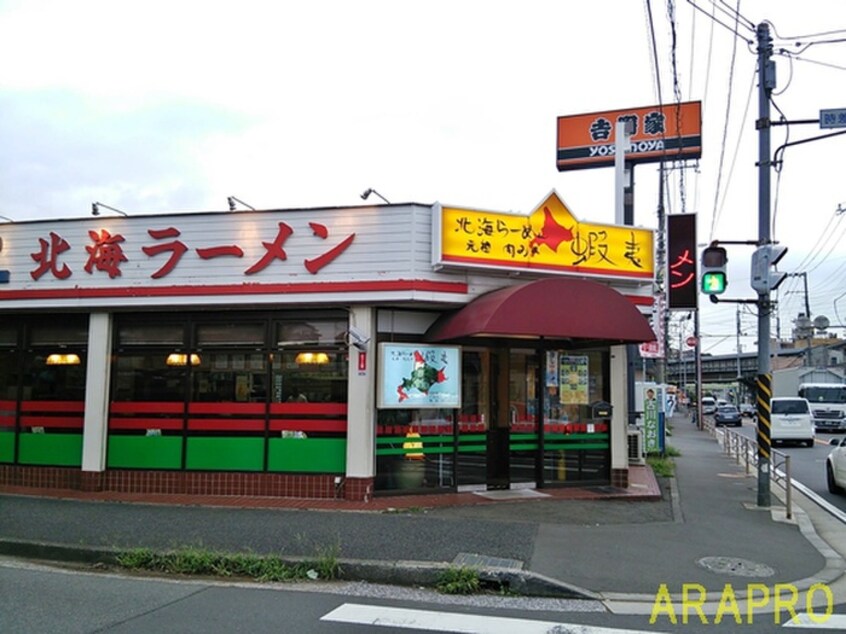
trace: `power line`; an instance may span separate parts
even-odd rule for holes
[[[653,70],[657,91],[657,95],[659,106],[663,104],[661,82],[660,71],[658,63],[658,57],[654,23],[651,5],[651,0],[645,0],[651,44],[651,54],[653,62]]]
[[[725,28],[737,37],[750,44],[755,42],[753,40],[749,39],[738,31],[736,27],[732,27],[726,24],[712,14],[708,14],[705,10],[698,6],[694,0],[688,0],[688,3],[697,10],[710,17],[713,22]],[[745,25],[754,34],[754,25],[750,23]],[[738,13],[737,16],[729,16],[737,22],[741,16],[740,17]],[[717,9],[716,3],[712,0],[711,4]],[[720,11],[726,13],[725,9]]]
[[[716,224],[719,214],[719,200],[725,154],[726,142],[729,124],[731,108],[734,70],[736,61],[737,43],[737,39],[733,40],[732,53],[729,71],[728,87],[726,103],[725,118],[725,123],[723,129],[723,135],[720,152],[720,157],[718,162],[717,183],[715,190],[714,205],[710,234],[708,239],[713,240],[715,231]]]

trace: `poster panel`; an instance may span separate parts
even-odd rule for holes
[[[422,344],[408,344],[380,343],[379,350],[378,398],[377,404],[378,408],[409,409],[442,408],[453,409],[461,407],[461,363],[460,346],[442,346]]]

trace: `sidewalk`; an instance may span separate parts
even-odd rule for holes
[[[448,565],[475,564],[499,567],[494,573],[524,591],[605,599],[610,608],[628,611],[650,608],[662,583],[675,598],[686,584],[700,583],[716,600],[728,582],[742,594],[748,583],[790,583],[807,590],[815,580],[832,586],[837,604],[846,601],[843,579],[846,529],[799,494],[795,522],[777,521],[780,502],[775,498],[772,511],[757,509],[755,476],[746,476],[706,432],[697,430],[685,417],[676,416],[669,444],[682,452],[676,460],[677,477],[657,482],[648,468],[632,469],[632,484],[626,492],[605,486],[583,491],[561,490],[500,492],[378,498],[371,504],[307,500],[260,500],[245,498],[184,498],[176,496],[138,496],[61,492],[62,497],[33,497],[7,487],[0,494],[0,553],[19,556],[97,560],[118,548],[143,547],[170,549],[186,544],[221,550],[281,554],[287,557],[313,557],[319,548],[338,546],[342,567],[349,576],[380,582],[429,583]],[[713,558],[711,567],[703,566],[703,558]]]

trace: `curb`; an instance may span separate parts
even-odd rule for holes
[[[408,561],[387,562],[372,560],[338,559],[341,572],[338,580],[407,586],[433,587],[438,583],[441,573],[456,566],[447,563]],[[533,572],[508,568],[488,567],[474,567],[478,572],[480,580],[498,585],[525,596],[566,599],[601,600],[602,595]],[[108,547],[97,548],[42,542],[0,539],[0,555],[50,562],[88,564],[117,565],[117,555],[128,550]],[[284,563],[298,564],[309,558],[295,557],[281,558]]]

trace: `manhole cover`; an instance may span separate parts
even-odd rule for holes
[[[744,577],[769,577],[774,575],[775,571],[767,565],[739,558],[729,557],[706,557],[699,560],[698,564],[716,573],[733,575]]]

